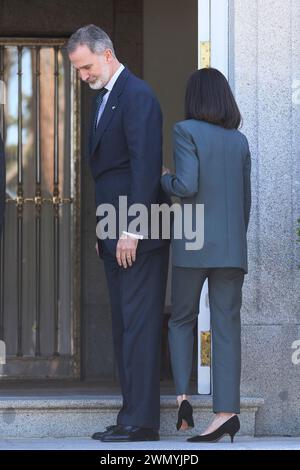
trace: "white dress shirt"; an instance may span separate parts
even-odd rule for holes
[[[97,127],[99,122],[99,121],[103,113],[110,94],[113,87],[119,76],[124,69],[125,68],[123,64],[120,64],[120,66],[115,73],[111,78],[107,84],[106,83],[105,88],[109,91],[104,95],[103,100],[99,109],[97,120]]]

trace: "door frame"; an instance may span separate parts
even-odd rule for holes
[[[228,79],[229,67],[228,61],[229,59],[229,0],[198,0],[198,69],[211,66],[220,70]],[[211,347],[211,334],[208,283],[206,279],[203,287],[200,300],[198,322],[198,393],[207,395],[212,393],[213,384],[212,384],[211,361],[213,361]]]

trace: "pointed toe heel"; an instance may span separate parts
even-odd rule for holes
[[[187,424],[189,428],[193,428],[194,426],[193,413],[193,409],[189,402],[187,400],[183,400],[179,408],[178,413],[178,418],[176,426],[177,430],[180,430],[184,420]]]
[[[217,429],[211,433],[192,437],[186,440],[189,442],[216,442],[220,440],[224,435],[228,434],[231,439],[231,443],[233,443],[235,434],[239,431],[240,427],[240,422],[238,416],[234,415],[222,425]]]

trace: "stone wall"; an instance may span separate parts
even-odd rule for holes
[[[300,435],[300,366],[292,363],[292,343],[300,338],[300,268],[299,244],[296,240],[296,220],[300,216],[299,197],[300,116],[300,2],[296,0],[231,0],[230,5],[230,79],[244,119],[243,131],[248,137],[252,154],[252,192],[253,198],[251,220],[249,231],[249,273],[244,284],[244,304],[242,313],[243,327],[243,355],[242,392],[243,396],[262,396],[266,402],[257,415],[257,434]]]

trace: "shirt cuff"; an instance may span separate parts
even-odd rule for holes
[[[142,240],[145,237],[142,235],[135,234],[128,232],[124,231],[122,232],[125,236],[126,235],[134,239]]]

